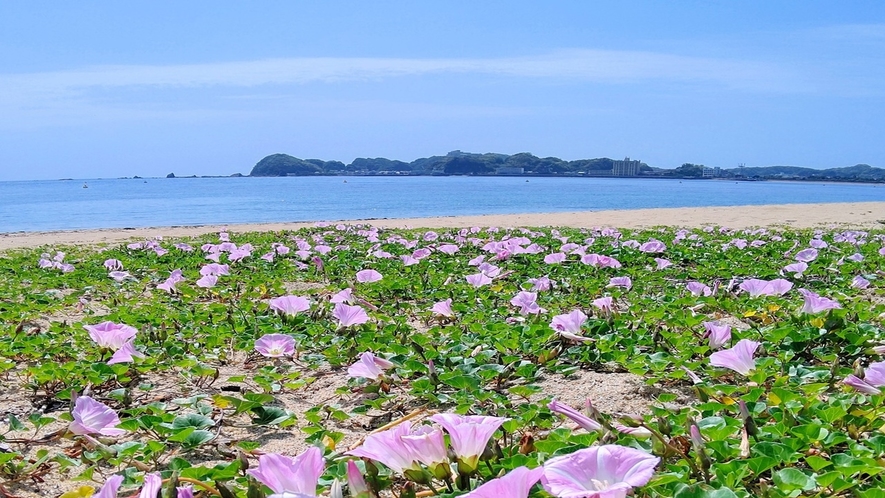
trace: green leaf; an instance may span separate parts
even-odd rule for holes
[[[212,426],[216,423],[210,418],[196,413],[192,413],[184,416],[177,417],[173,420],[172,427],[175,431],[189,427],[191,427],[198,429],[204,429]]]
[[[287,420],[293,416],[283,408],[271,406],[259,406],[251,409],[251,412],[255,414],[256,416],[252,418],[252,423],[259,425],[277,425]]]
[[[725,488],[716,489],[704,484],[697,484],[689,486],[684,484],[679,484],[673,498],[738,498],[736,494],[732,490]]]
[[[787,491],[792,491],[796,490],[809,491],[817,486],[814,476],[810,476],[795,468],[785,468],[777,471],[772,474],[774,483],[781,489]]]

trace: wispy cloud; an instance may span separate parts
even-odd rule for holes
[[[748,61],[695,57],[651,52],[579,49],[559,51],[543,55],[525,57],[424,59],[396,58],[294,58],[179,65],[122,65],[100,66],[68,71],[0,75],[0,85],[7,90],[54,91],[79,88],[135,86],[198,87],[215,85],[245,87],[273,84],[302,84],[316,82],[355,81],[450,73],[459,74],[496,75],[518,78],[541,78],[562,81],[614,83],[643,80],[664,80],[682,82],[712,82],[727,86],[756,90],[776,90],[785,83],[796,83],[790,71],[772,64]]]

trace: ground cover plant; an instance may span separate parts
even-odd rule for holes
[[[113,247],[50,247],[6,252],[0,262],[0,496],[139,497],[467,496],[476,497],[603,496],[881,496],[885,461],[883,296],[879,269],[885,259],[885,235],[876,231],[764,229],[735,231],[726,228],[618,230],[468,228],[448,231],[378,229],[362,225],[322,225],[290,233],[222,233],[201,239],[140,241]],[[627,395],[615,386],[629,377],[645,385],[646,403],[625,412],[609,409]],[[605,394],[585,399],[591,376]]]

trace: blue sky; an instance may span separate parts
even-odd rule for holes
[[[531,153],[568,159],[629,156],[658,167],[673,168],[687,161],[722,167],[776,165],[831,167],[866,163],[885,168],[885,2],[749,1],[572,1],[568,2],[470,1],[178,2],[0,2],[0,180],[247,173],[265,155],[281,152],[304,158],[350,161],[356,157],[385,157],[407,161],[456,149],[474,152]]]

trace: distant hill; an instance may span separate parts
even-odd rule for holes
[[[443,156],[434,156],[417,159],[409,163],[383,158],[358,158],[346,165],[338,161],[324,161],[316,159],[301,159],[284,154],[275,154],[265,157],[253,167],[250,176],[291,176],[356,174],[457,175],[527,174],[532,175],[551,175],[560,174],[583,175],[601,175],[612,170],[613,160],[608,158],[585,159],[572,161],[566,161],[556,157],[541,158],[529,153],[521,153],[512,155],[493,153],[478,154],[453,151]],[[643,164],[640,170],[649,172],[651,168]]]
[[[736,168],[724,170],[736,176],[757,177],[771,179],[793,179],[859,181],[885,181],[885,169],[875,167],[865,164],[859,164],[854,166],[824,169],[816,169],[804,167],[788,166],[776,166]]]
[[[469,153],[456,150],[445,155],[420,158],[410,162],[380,158],[356,158],[349,165],[338,161],[326,161],[318,159],[301,159],[285,154],[273,154],[261,159],[253,168],[249,176],[379,175],[556,175],[579,176],[612,176],[614,160],[609,158],[583,159],[568,161],[555,157],[539,157],[527,152],[510,155],[497,153]],[[705,177],[845,181],[885,182],[885,169],[863,164],[847,167],[820,169],[792,166],[775,166],[716,169],[712,176],[708,175],[713,169],[699,164],[686,163],[675,169],[652,168],[641,162],[637,176],[689,178]]]

